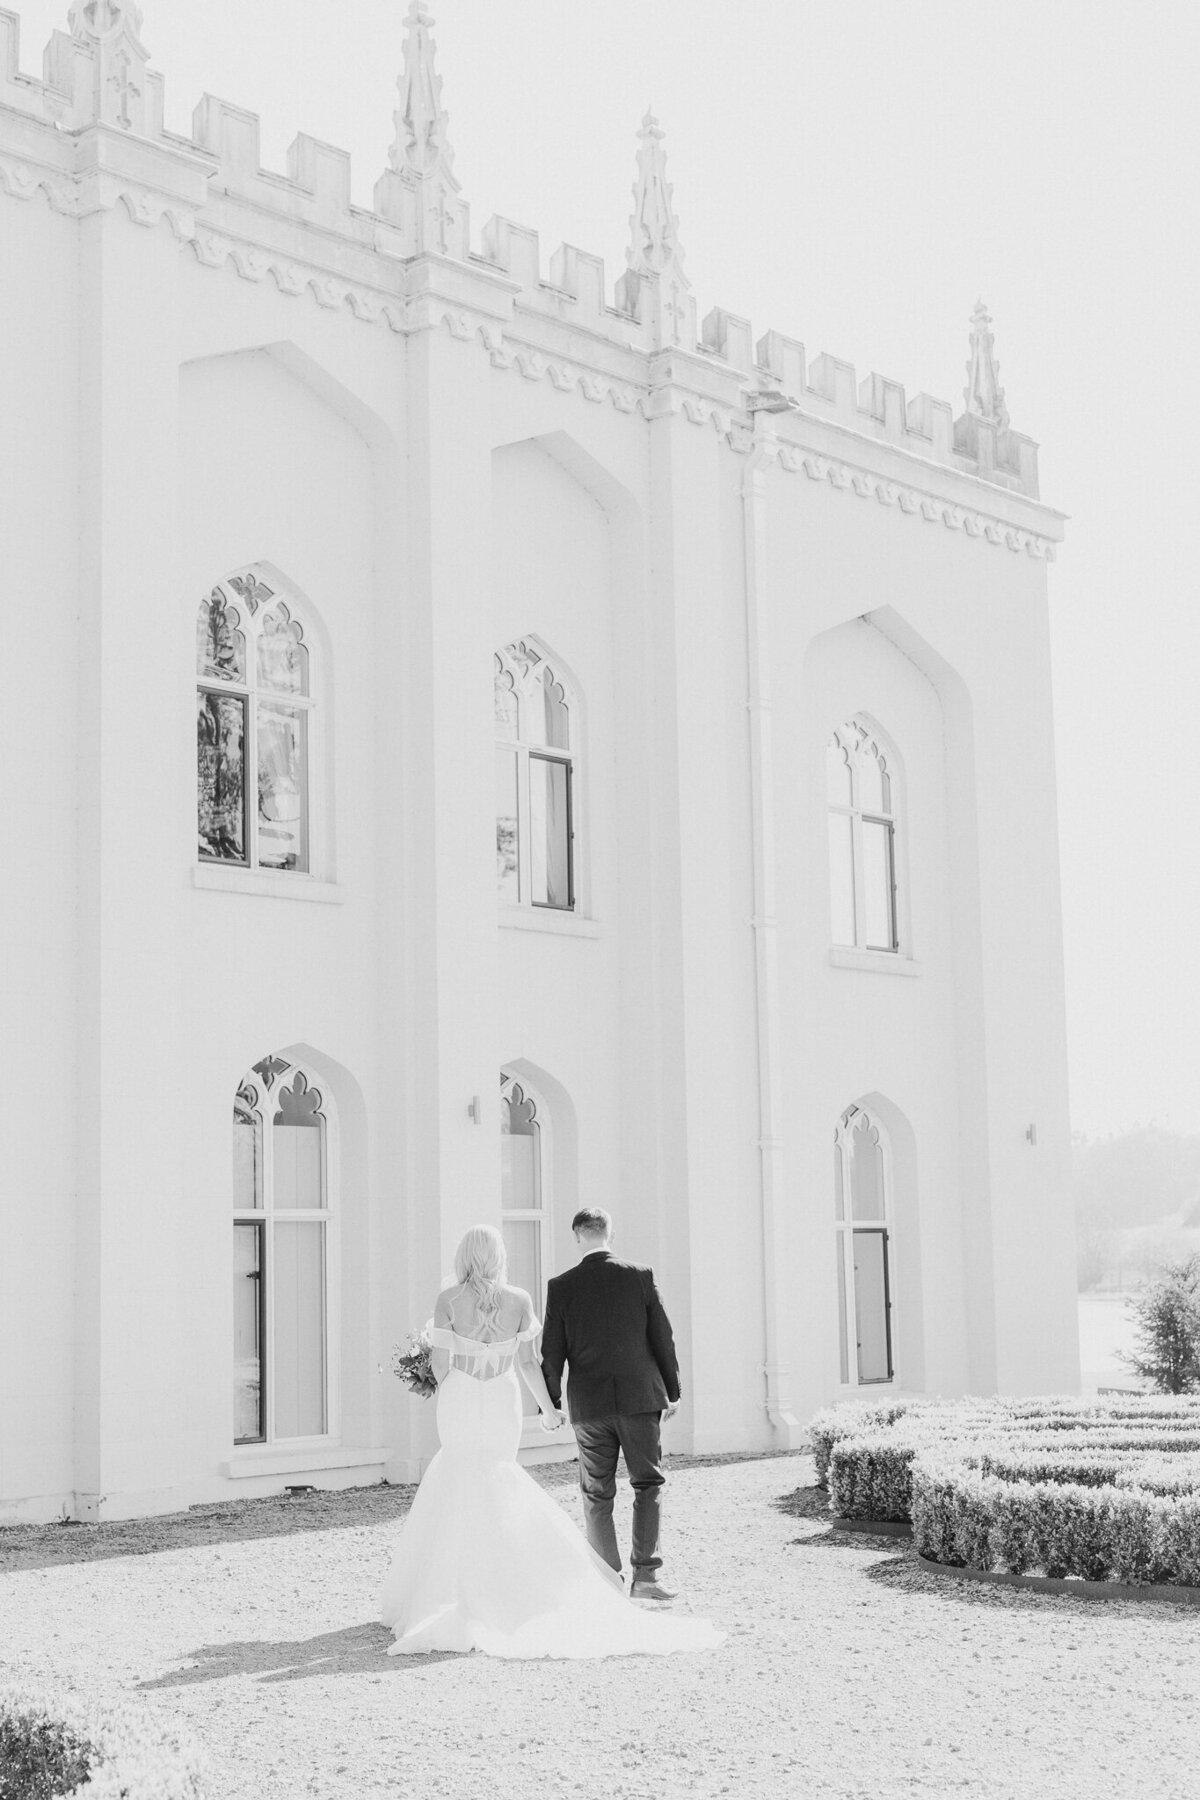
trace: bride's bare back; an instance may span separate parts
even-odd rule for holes
[[[434,1314],[435,1324],[449,1326],[458,1336],[484,1343],[511,1340],[527,1327],[533,1316],[532,1303],[528,1294],[518,1288],[506,1286],[500,1289],[499,1305],[494,1318],[484,1319],[480,1315],[476,1298],[472,1290],[464,1284],[456,1284],[439,1293]]]

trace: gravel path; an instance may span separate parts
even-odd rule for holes
[[[669,1658],[580,1663],[507,1663],[478,1656],[389,1659],[373,1609],[394,1533],[412,1490],[379,1488],[198,1509],[176,1518],[94,1528],[43,1528],[0,1531],[0,1678],[59,1679],[91,1693],[135,1689],[165,1718],[186,1720],[209,1751],[213,1800],[360,1800],[381,1795],[407,1800],[672,1800],[716,1795],[881,1800],[903,1795],[1190,1798],[1200,1757],[1200,1610],[1152,1603],[1099,1604],[942,1580],[917,1571],[909,1545],[830,1530],[805,1456],[671,1461],[667,1560],[691,1607],[730,1632],[719,1651]],[[577,1518],[572,1466],[537,1474]]]

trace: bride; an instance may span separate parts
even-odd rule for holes
[[[701,1649],[719,1644],[723,1635],[704,1620],[645,1612],[625,1597],[620,1577],[597,1556],[559,1506],[516,1462],[523,1416],[518,1368],[550,1430],[564,1421],[550,1399],[533,1344],[541,1327],[527,1293],[506,1284],[506,1257],[499,1231],[482,1225],[467,1232],[455,1253],[456,1284],[439,1293],[430,1330],[438,1389],[437,1422],[441,1447],[425,1472],[395,1552],[381,1597],[380,1618],[395,1632],[389,1655],[478,1650],[504,1658],[589,1657]]]

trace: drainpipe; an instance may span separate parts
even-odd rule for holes
[[[755,970],[759,1114],[758,1141],[763,1283],[765,1407],[783,1448],[798,1448],[805,1435],[791,1408],[789,1366],[780,1359],[779,1326],[785,1287],[794,1295],[794,1284],[786,1281],[779,1227],[782,1146],[776,1130],[780,1112],[777,1084],[779,1029],[775,858],[774,853],[775,810],[771,726],[769,621],[760,591],[765,561],[767,473],[778,455],[778,438],[765,410],[753,409],[753,444],[743,479],[745,587],[753,881]]]

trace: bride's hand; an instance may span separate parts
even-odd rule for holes
[[[556,1408],[552,1413],[541,1413],[541,1426],[544,1431],[551,1432],[560,1428],[565,1422],[565,1418],[561,1410]]]

